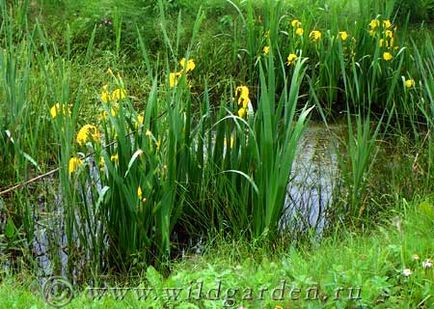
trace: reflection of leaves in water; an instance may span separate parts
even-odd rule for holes
[[[332,202],[333,196],[333,192],[336,187],[339,171],[337,159],[337,155],[341,131],[345,132],[344,125],[336,125],[328,127],[320,123],[313,123],[307,127],[301,139],[291,173],[291,178],[288,187],[287,196],[283,218],[281,223],[283,227],[291,226],[302,231],[306,231],[312,227],[319,235],[325,225],[326,208]]]

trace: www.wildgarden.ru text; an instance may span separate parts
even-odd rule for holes
[[[225,287],[221,280],[217,280],[213,287],[206,287],[203,281],[194,281],[185,287],[167,287],[163,288],[143,287],[87,287],[87,296],[93,299],[99,299],[105,296],[110,296],[118,300],[122,300],[131,295],[141,301],[164,299],[170,301],[178,302],[187,301],[191,302],[204,300],[217,301],[223,301],[223,305],[228,306],[233,306],[237,300],[250,301],[259,301],[267,299],[278,301],[296,301],[300,300],[311,301],[323,301],[329,298],[336,300],[361,300],[361,287],[341,287],[334,289],[331,293],[327,294],[321,292],[319,286],[313,286],[301,288],[293,285],[288,284],[286,280],[281,280],[279,285],[275,287],[269,287],[265,286],[252,288],[253,287]]]

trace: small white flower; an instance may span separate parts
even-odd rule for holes
[[[426,259],[426,260],[422,262],[422,267],[425,269],[432,268],[433,264],[433,261],[430,259]]]
[[[402,275],[406,277],[409,277],[412,273],[413,272],[409,269],[407,268],[403,270]]]
[[[412,260],[417,261],[421,258],[416,254],[413,254],[412,256]]]

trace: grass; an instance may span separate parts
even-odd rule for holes
[[[273,308],[278,305],[284,308],[344,308],[361,306],[381,308],[404,308],[421,306],[428,308],[433,305],[434,269],[423,269],[422,262],[433,257],[431,242],[434,223],[434,208],[431,199],[409,202],[402,200],[383,223],[375,229],[359,234],[348,231],[341,235],[341,230],[336,236],[319,243],[312,243],[310,248],[302,246],[297,250],[278,244],[272,249],[240,240],[229,241],[222,239],[216,239],[208,244],[203,256],[193,256],[171,264],[171,275],[164,278],[151,267],[143,270],[138,282],[134,277],[127,282],[105,282],[110,287],[131,287],[150,288],[160,291],[157,295],[157,299],[141,300],[131,291],[124,295],[120,292],[109,292],[105,295],[94,294],[95,300],[85,291],[79,292],[67,308],[112,306],[122,308],[142,306],[164,306],[184,308],[208,308],[225,306],[233,308],[243,305],[247,308]],[[31,276],[25,275],[20,279],[7,277],[1,283],[1,305],[7,307],[25,307],[32,304],[38,308],[46,307],[40,293],[41,288],[37,282],[31,280]],[[198,294],[197,282],[204,282],[203,294],[218,286],[220,280],[222,285],[219,300],[193,300]],[[309,287],[317,287],[322,300],[314,300],[314,293],[308,301],[305,296]],[[287,287],[283,299],[279,300],[281,291],[275,292],[273,301],[272,296],[273,288],[281,288],[285,280]],[[242,300],[247,288],[254,289],[253,300]],[[183,289],[178,301],[168,295],[173,295],[170,289]],[[348,300],[351,286],[354,290],[353,298],[357,296],[357,288],[361,288],[360,299]],[[289,294],[291,288],[300,288],[302,296],[298,301],[297,293]],[[263,300],[258,300],[260,288],[269,288],[263,295]],[[187,301],[189,286],[193,286],[192,300]],[[413,273],[408,277],[404,276],[402,271],[407,268]],[[338,288],[342,288],[340,297],[336,297]],[[336,260],[336,251],[341,256]],[[231,289],[240,288],[239,293]],[[324,296],[330,296],[325,301]]]

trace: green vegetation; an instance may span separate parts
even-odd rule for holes
[[[277,285],[284,278],[303,286],[318,285],[323,294],[341,286],[361,285],[364,295],[360,304],[375,306],[385,291],[390,296],[381,307],[426,305],[434,297],[432,268],[422,269],[421,262],[432,258],[433,207],[434,48],[428,12],[434,8],[430,1],[367,1],[303,1],[138,1],[34,1],[1,1],[0,54],[0,268],[5,274],[1,293],[9,295],[17,276],[38,276],[40,260],[35,255],[35,239],[43,239],[50,274],[63,274],[80,287],[89,282],[113,281],[139,285],[143,281],[157,287],[180,285],[199,278],[213,282],[221,276],[231,285],[248,287],[248,283]],[[329,223],[320,238],[313,231],[281,231],[281,216],[294,180],[291,174],[300,142],[313,119],[327,126],[343,119],[345,134],[337,136],[336,154],[339,168],[329,208],[321,210]],[[202,239],[206,252],[190,259],[179,259]],[[80,296],[71,304],[79,306],[89,301]],[[25,293],[25,286],[18,302],[36,297]],[[400,218],[396,231],[390,223],[392,217]],[[345,307],[348,303],[330,301],[326,304]],[[15,300],[7,296],[3,304],[10,307]],[[253,301],[242,305],[257,307],[262,305]],[[161,307],[166,300],[160,299],[152,305]],[[411,254],[418,254],[421,261],[412,261]],[[120,304],[134,306],[133,298]],[[403,270],[409,268],[413,273],[405,277]],[[66,252],[67,262],[58,251]],[[267,301],[270,307],[279,303]]]
[[[273,254],[265,248],[241,241],[227,242],[221,239],[217,239],[210,243],[203,256],[194,256],[171,265],[172,274],[165,279],[151,267],[143,270],[138,279],[132,277],[128,283],[118,282],[109,284],[110,287],[130,287],[159,290],[158,298],[154,299],[152,292],[146,300],[142,294],[132,291],[126,292],[111,290],[104,295],[96,293],[92,294],[83,286],[84,291],[76,290],[76,296],[67,308],[98,307],[127,307],[135,308],[145,306],[187,308],[220,308],[226,304],[236,308],[242,305],[248,308],[273,308],[279,305],[285,308],[347,308],[367,306],[369,308],[409,308],[424,307],[429,308],[432,303],[434,273],[432,269],[425,269],[422,264],[432,257],[432,237],[434,214],[431,200],[408,203],[404,199],[379,227],[361,236],[349,232],[343,237],[337,235],[308,248],[303,246],[297,250],[279,246]],[[24,279],[14,279],[6,278],[0,285],[0,306],[5,307],[20,307],[33,303],[39,308],[45,308],[38,282],[25,275]],[[221,281],[221,293],[218,300],[208,300],[206,296],[209,290],[217,288]],[[253,300],[242,300],[247,288],[254,289]],[[314,292],[305,300],[308,287],[318,287],[318,300]],[[353,298],[358,296],[356,288],[360,288],[360,299],[348,300],[351,286],[354,290]],[[283,282],[287,282],[283,299],[279,290],[273,295],[273,289],[283,287]],[[204,284],[201,301],[197,301],[200,281]],[[172,289],[184,289],[176,301]],[[269,288],[263,295],[264,300],[258,300],[260,288]],[[402,274],[407,267],[412,273],[407,278]],[[189,286],[193,286],[191,299],[187,302]],[[228,291],[228,288],[240,288],[239,292]],[[336,292],[338,288],[342,288],[338,298]],[[217,297],[215,290],[209,297]],[[342,235],[340,228],[335,231]],[[301,290],[298,294],[296,288]]]

